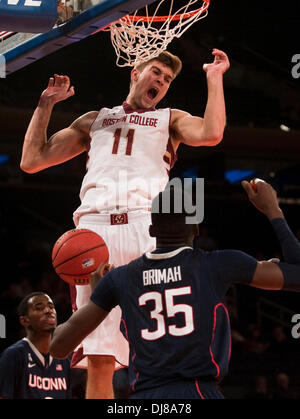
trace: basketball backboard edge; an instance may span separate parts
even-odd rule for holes
[[[153,3],[156,0],[102,0],[100,3],[83,12],[64,24],[56,27],[46,33],[23,36],[20,34],[16,34],[0,43],[0,53],[4,58],[6,65],[6,76],[64,47],[75,42],[82,40],[100,29],[128,14],[146,5]]]

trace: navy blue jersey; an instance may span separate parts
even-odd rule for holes
[[[130,345],[129,376],[132,392],[162,385],[177,380],[196,379],[220,380],[227,372],[230,355],[231,339],[229,316],[225,304],[225,295],[231,284],[236,282],[250,283],[258,261],[242,252],[231,250],[204,252],[199,249],[182,248],[165,254],[153,253],[144,255],[127,265],[115,269],[107,274],[98,284],[90,298],[93,302],[107,311],[120,304],[122,311],[121,329]]]
[[[64,399],[71,398],[70,377],[70,365],[69,360],[56,360],[50,356],[44,357],[28,339],[24,338],[4,350],[0,359],[0,397],[12,399]]]

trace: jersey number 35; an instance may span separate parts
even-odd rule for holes
[[[178,288],[165,290],[163,295],[162,293],[156,291],[148,292],[139,297],[139,305],[142,306],[152,300],[155,304],[154,309],[150,313],[150,318],[156,320],[157,324],[156,329],[152,331],[148,329],[141,329],[141,337],[146,340],[155,340],[161,338],[167,333],[173,336],[182,336],[190,334],[194,331],[194,326],[193,309],[190,305],[184,304],[175,304],[174,297],[191,294],[191,286]],[[164,297],[166,310],[166,317],[170,318],[174,317],[179,313],[184,313],[184,326],[179,327],[174,324],[168,326],[166,331],[165,317],[163,313],[163,299]]]

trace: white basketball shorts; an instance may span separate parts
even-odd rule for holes
[[[155,246],[155,238],[149,237],[149,226],[151,222],[151,213],[141,213],[127,213],[128,224],[111,224],[111,215],[93,214],[89,214],[81,216],[77,228],[84,228],[92,230],[101,236],[106,243],[109,250],[109,263],[117,267],[128,263],[146,252],[154,250]],[[129,350],[129,345],[120,330],[121,310],[118,305],[109,314],[102,323],[89,335],[84,339],[73,355],[71,366],[79,368],[87,368],[87,361],[86,356],[91,355],[109,355],[115,357],[116,362],[124,366],[128,366]],[[89,285],[84,285],[75,287],[71,286],[71,293],[73,309],[78,309],[88,302],[91,294],[91,289]]]

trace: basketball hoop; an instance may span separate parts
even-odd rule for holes
[[[180,38],[185,31],[193,24],[199,20],[207,16],[210,0],[188,0],[188,3],[182,6],[174,13],[173,8],[175,1],[178,5],[179,0],[170,0],[170,5],[166,6],[166,0],[161,0],[153,12],[150,16],[149,7],[146,5],[144,14],[140,15],[137,9],[133,15],[128,15],[113,23],[104,28],[103,30],[110,31],[111,41],[117,56],[116,64],[120,67],[131,66],[135,66],[143,62],[156,57],[163,51],[166,50],[170,42],[175,38]],[[168,7],[168,12],[163,15],[158,14],[162,6]],[[197,6],[201,3],[201,7],[194,10],[191,9]]]

